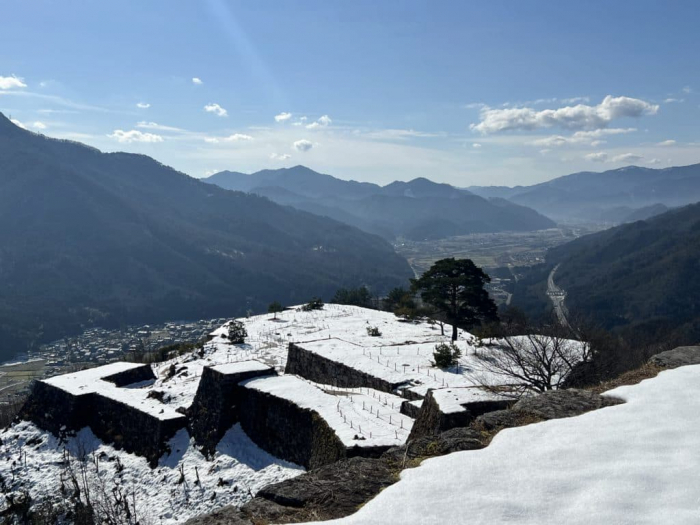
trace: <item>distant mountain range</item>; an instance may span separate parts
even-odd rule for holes
[[[559,264],[555,277],[556,284],[566,291],[566,303],[572,314],[584,316],[607,328],[623,334],[631,341],[664,341],[669,344],[700,344],[700,219],[700,203],[668,211],[645,221],[634,222],[582,237],[548,251],[546,267],[532,269],[531,274],[518,282],[512,303],[536,311],[533,295],[539,295],[541,303],[550,306],[544,293],[549,269]]]
[[[500,197],[520,205],[530,207],[556,220],[569,221],[626,222],[640,218],[648,218],[649,214],[660,213],[669,208],[687,205],[700,201],[700,164],[688,166],[654,169],[632,166],[604,172],[581,172],[557,178],[547,182],[531,186],[502,187],[494,186],[469,186],[469,191],[487,198]]]
[[[250,309],[261,312],[274,299],[286,304],[305,302],[313,296],[331,297],[338,288],[366,285],[378,293],[404,283],[413,275],[407,262],[396,254],[385,240],[336,221],[279,205],[263,197],[225,190],[182,174],[146,156],[122,153],[107,154],[78,143],[51,139],[18,128],[0,113],[0,358],[8,357],[32,344],[72,334],[89,325],[114,326],[125,324],[239,315]]]
[[[266,197],[275,202],[341,221],[390,240],[403,237],[415,240],[431,239],[476,232],[527,231],[555,227],[555,222],[533,210],[501,198],[484,198],[446,184],[438,184],[422,177],[408,182],[395,182],[383,187],[369,183],[341,180],[329,175],[321,174],[303,166],[291,168],[261,171],[249,175],[237,172],[225,171],[210,176],[203,181],[229,189],[252,193]]]

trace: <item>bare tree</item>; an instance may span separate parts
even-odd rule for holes
[[[528,392],[535,392],[539,393],[559,388],[577,364],[590,361],[590,347],[588,343],[566,338],[560,329],[554,328],[543,330],[540,334],[507,335],[499,339],[491,340],[485,349],[476,353],[479,362],[480,374],[478,381],[482,387],[506,395],[519,397]]]

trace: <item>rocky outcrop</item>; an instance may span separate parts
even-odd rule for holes
[[[228,507],[211,514],[188,520],[187,525],[222,525],[226,524],[247,525],[254,523],[289,523],[314,520],[325,520],[343,517],[353,513],[363,504],[398,479],[396,471],[381,459],[353,458],[330,464],[290,480],[268,486],[259,492],[255,498],[239,509]]]
[[[346,365],[329,359],[307,350],[296,344],[290,342],[285,374],[294,374],[317,383],[336,386],[343,388],[370,388],[389,393],[394,393],[406,384],[402,382],[393,383],[355,369]]]
[[[480,433],[472,429],[460,428],[436,436],[422,438],[404,446],[392,448],[377,459],[355,458],[338,461],[289,480],[266,487],[241,508],[225,507],[213,513],[189,520],[186,525],[244,525],[276,523],[292,523],[336,519],[350,515],[385,488],[398,481],[400,471],[406,466],[415,466],[415,460],[463,450],[472,450],[484,447]]]
[[[434,391],[430,391],[424,400],[408,439],[413,440],[427,436],[434,436],[449,429],[468,426],[475,418],[482,414],[501,409],[508,406],[510,402],[505,400],[479,401],[462,404],[462,410],[446,413],[442,411],[434,396]]]
[[[681,366],[694,365],[700,364],[700,346],[683,346],[685,347],[680,347],[654,355],[650,360],[651,363],[664,368],[677,368]]]
[[[246,405],[244,398],[245,390],[238,386],[240,382],[251,378],[277,374],[273,369],[256,362],[245,362],[232,365],[225,365],[214,367],[204,367],[201,379],[193,402],[188,411],[188,427],[190,434],[206,456],[213,454],[218,443],[228,429],[240,419],[240,408]]]
[[[589,411],[619,404],[623,402],[621,399],[610,396],[601,395],[585,390],[570,389],[550,391],[536,396],[522,398],[508,410],[500,410],[484,414],[478,417],[475,422],[477,426],[490,430],[519,426],[528,422],[571,417],[577,416]]]

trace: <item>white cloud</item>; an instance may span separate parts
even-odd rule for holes
[[[249,135],[243,134],[235,133],[223,139],[224,141],[228,142],[253,141],[253,137]]]
[[[285,122],[289,120],[292,116],[292,114],[287,112],[282,112],[274,117],[275,121],[278,122]]]
[[[164,138],[156,134],[146,133],[136,130],[125,131],[123,130],[116,130],[107,136],[121,143],[141,142],[144,143],[154,143],[163,142]]]
[[[482,148],[482,144],[478,143],[472,143],[472,148],[478,149]]]
[[[147,109],[151,107],[150,103],[140,102],[136,104],[137,107],[141,109]]]
[[[214,103],[210,103],[205,106],[204,109],[207,112],[213,113],[220,117],[227,117],[228,115],[227,110],[222,107],[218,104]]]
[[[270,159],[275,160],[283,161],[291,158],[291,155],[287,154],[272,153],[270,156]]]
[[[11,122],[17,126],[23,129],[28,130],[27,126],[17,119],[11,119]]]
[[[306,126],[307,129],[315,129],[329,126],[332,122],[332,121],[328,115],[324,115],[321,117],[316,121]]]
[[[597,162],[606,162],[608,158],[608,154],[604,152],[594,152],[596,153],[592,153],[585,155],[585,158],[590,161]]]
[[[141,129],[147,129],[163,131],[180,132],[185,131],[180,128],[164,125],[153,122],[140,121],[135,126]]]
[[[681,103],[685,101],[684,99],[680,99],[671,97],[670,98],[666,98],[663,102],[666,104],[673,103]]]
[[[14,75],[8,77],[0,76],[0,90],[7,90],[15,88],[23,88],[27,87],[27,86],[23,79]]]
[[[691,87],[689,86],[684,86],[686,87],[682,88],[682,91],[687,94],[691,93],[693,91]]]
[[[302,139],[303,140],[294,141],[293,146],[297,151],[304,152],[308,151],[314,147],[314,144],[308,140]]]
[[[47,129],[47,125],[40,121],[34,121],[30,126],[35,129],[43,130]]]
[[[200,78],[196,77],[193,77],[192,79],[192,83],[196,85],[202,85],[203,83],[203,82]]]
[[[657,113],[659,106],[642,100],[628,97],[614,97],[607,95],[600,104],[593,106],[582,104],[538,111],[528,107],[499,109],[483,108],[480,113],[480,123],[469,126],[473,130],[485,134],[519,130],[531,130],[558,127],[569,129],[593,130],[607,127],[609,123],[616,119],[626,117],[639,117],[644,115]]]
[[[635,162],[643,160],[643,156],[630,153],[625,153],[627,154],[622,154],[615,156],[611,159],[611,162],[617,162],[624,163]]]
[[[208,143],[214,144],[219,143],[219,139],[215,137],[204,137],[204,141]]]
[[[604,128],[588,131],[580,131],[576,132],[570,136],[554,135],[535,140],[531,142],[532,145],[540,147],[551,147],[576,144],[583,144],[587,143],[594,147],[606,142],[598,139],[604,136],[624,134],[635,132],[637,128]]]
[[[657,158],[653,158],[648,161],[648,164],[656,165],[661,163],[662,162],[661,160]]]
[[[676,144],[676,141],[671,139],[657,143],[656,145],[659,146],[672,146]]]
[[[215,174],[216,173],[220,172],[222,170],[216,169],[209,169],[211,170],[206,170],[204,173],[205,177],[208,177]]]

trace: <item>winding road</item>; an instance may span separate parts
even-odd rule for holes
[[[554,280],[554,276],[560,265],[558,263],[551,271],[548,277],[547,284],[547,294],[552,302],[557,317],[561,325],[570,329],[569,323],[567,319],[568,311],[564,303],[566,295],[565,291],[555,284]]]

